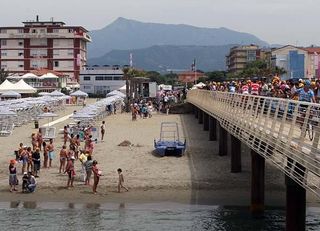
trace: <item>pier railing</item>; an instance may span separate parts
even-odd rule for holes
[[[315,104],[292,100],[277,98],[257,96],[202,90],[192,90],[188,92],[187,101],[218,120],[223,128],[268,160],[303,187],[311,191],[320,197],[320,152],[319,148],[320,124],[320,104]]]

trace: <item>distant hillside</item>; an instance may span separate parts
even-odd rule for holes
[[[146,23],[123,18],[119,18],[101,30],[95,30],[90,32],[93,42],[88,45],[88,52],[89,58],[101,56],[112,50],[122,50],[146,48],[157,45],[194,46],[216,46],[232,44],[256,44],[262,46],[268,46],[268,44],[255,36],[251,34],[234,31],[226,28],[203,28],[186,25],[178,25],[154,23]]]
[[[153,46],[149,48],[130,50],[114,50],[99,58],[94,58],[89,60],[90,65],[98,64],[99,65],[129,65],[129,54],[133,53],[133,64],[135,67],[142,68],[146,70],[165,71],[168,69],[190,69],[194,58],[196,59],[196,68],[204,71],[217,70],[225,70],[225,57],[229,50],[234,45],[227,45],[223,46]]]

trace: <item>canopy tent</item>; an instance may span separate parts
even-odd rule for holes
[[[14,91],[6,91],[8,92],[3,92],[5,93],[1,94],[1,98],[21,98],[21,94],[18,93]]]
[[[110,92],[105,96],[107,97],[114,96],[117,95],[115,96],[119,96],[123,98],[127,97],[126,96],[125,94],[117,90],[115,90]]]
[[[60,97],[65,96],[65,94],[57,90],[54,91],[47,95],[54,97]]]
[[[202,88],[206,86],[207,85],[201,82],[199,82],[199,83],[194,85],[193,87],[200,88]]]
[[[121,87],[117,90],[125,94],[126,92],[126,85],[125,85]]]
[[[9,81],[6,79],[0,86],[0,93],[4,93],[4,92],[12,90],[14,88],[14,84]]]
[[[44,74],[38,78],[42,79],[56,79],[60,78],[56,75],[52,73],[45,73],[47,74]]]
[[[31,86],[26,83],[22,78],[21,80],[14,84],[13,88],[9,90],[11,90],[15,91],[21,94],[22,93],[28,94],[33,93],[35,93],[37,90]]]
[[[32,73],[27,73],[21,76],[22,79],[31,78],[38,78],[38,76]]]
[[[88,97],[88,94],[84,92],[80,91],[82,90],[78,90],[70,94],[70,96],[81,97]]]
[[[47,96],[51,94],[47,92],[46,92],[41,92],[37,95],[42,96]]]

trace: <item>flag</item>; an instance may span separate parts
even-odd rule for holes
[[[196,59],[194,59],[192,65],[191,64],[191,69],[192,71],[196,71]]]
[[[130,61],[130,66],[132,69],[133,65],[133,56],[131,52],[129,57]]]

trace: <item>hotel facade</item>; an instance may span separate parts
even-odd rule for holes
[[[20,27],[0,27],[0,68],[5,70],[10,73],[23,74],[42,69],[52,70],[64,73],[70,79],[74,81],[79,81],[80,70],[87,64],[87,43],[91,42],[91,38],[86,29],[80,26],[66,26],[64,22],[51,20],[52,21],[40,21],[38,15],[36,20],[23,22],[24,25]]]

